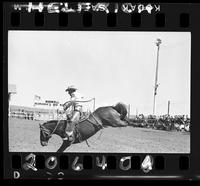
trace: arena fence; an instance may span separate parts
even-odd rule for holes
[[[34,120],[34,113],[29,112],[31,113],[28,112],[26,113],[27,112],[16,111],[12,111],[9,113],[9,117],[12,117],[22,119]]]
[[[35,120],[44,120],[42,121],[49,120],[58,119],[58,113],[56,112],[50,112],[38,111],[34,111],[18,110],[11,110],[9,113],[9,117],[22,119]]]

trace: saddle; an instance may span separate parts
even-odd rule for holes
[[[76,123],[75,124],[75,128],[74,128],[76,136],[76,138],[78,141],[79,142],[85,141],[82,139],[82,137],[77,127],[77,124],[80,124],[81,122],[86,120],[90,123],[96,126],[99,130],[103,128],[102,122],[101,122],[94,116],[95,115],[91,113],[88,117],[85,117],[81,119]],[[96,122],[91,121],[89,118],[91,115],[95,121]],[[87,140],[85,140],[87,145],[88,145],[89,148],[91,146],[89,145]]]
[[[82,122],[83,121],[87,120],[88,121],[92,124],[96,126],[97,128],[102,129],[103,127],[102,122],[97,119],[92,112],[89,116],[83,117],[77,122],[77,124]],[[89,118],[91,115],[92,117],[95,121],[96,122],[91,121]]]

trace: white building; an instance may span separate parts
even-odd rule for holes
[[[11,97],[12,95],[17,93],[16,85],[14,84],[8,84],[8,114],[10,117],[10,103]]]

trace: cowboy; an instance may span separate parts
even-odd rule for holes
[[[68,120],[72,123],[74,122],[75,123],[79,121],[81,115],[82,105],[81,106],[79,102],[76,101],[79,101],[83,99],[83,96],[82,96],[75,91],[77,91],[77,87],[76,89],[73,85],[71,86],[70,86],[65,90],[70,96],[70,101],[65,105],[64,106],[64,110],[67,111],[68,109],[69,113],[68,115],[67,113],[67,120]],[[65,132],[66,132],[67,126],[66,124]]]

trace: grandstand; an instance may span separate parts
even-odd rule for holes
[[[59,114],[63,114],[61,112],[55,109],[47,109],[32,107],[26,107],[22,106],[10,105],[10,117],[14,117],[24,119],[41,120],[50,120],[57,119],[59,118]],[[64,117],[63,115],[62,118]]]

